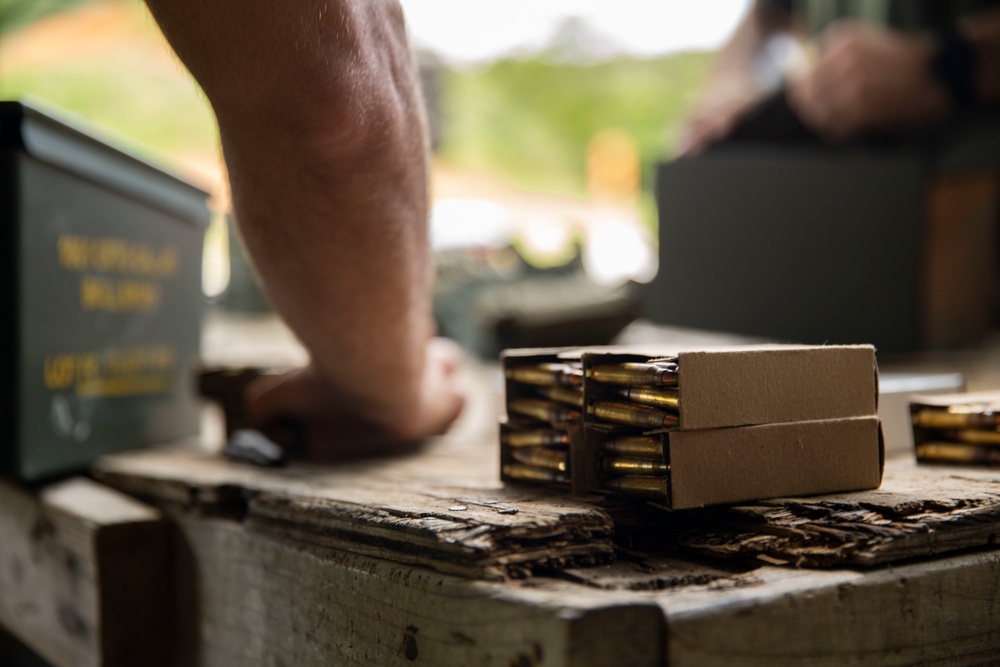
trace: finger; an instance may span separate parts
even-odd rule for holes
[[[454,340],[442,337],[437,337],[430,340],[428,344],[427,354],[429,359],[435,359],[445,367],[449,373],[455,372],[463,363],[465,359],[465,353],[463,348]]]
[[[812,72],[790,83],[788,90],[788,97],[789,105],[801,121],[801,122],[815,131],[822,125],[823,118],[822,107],[817,98],[815,79]]]

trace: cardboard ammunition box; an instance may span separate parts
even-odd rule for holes
[[[505,351],[502,357],[505,368],[548,362],[581,362],[585,377],[594,365],[672,359],[678,366],[679,428],[686,430],[876,415],[878,384],[874,347],[867,345],[827,346],[774,345],[708,347],[701,349],[658,348],[654,346],[543,350],[535,349]],[[585,382],[585,402],[611,397],[611,386],[589,380]],[[508,406],[510,399],[532,393],[532,388],[508,380],[506,385]]]
[[[666,496],[646,498],[669,509],[683,509],[777,497],[843,492],[876,488],[881,484],[884,456],[879,420],[873,416],[841,419],[791,422],[740,427],[665,432],[652,436],[662,441],[664,462],[670,466],[666,476]],[[585,489],[600,489],[602,474],[597,463],[601,458],[600,442],[615,433],[587,430],[585,450],[577,475],[584,477]]]
[[[532,427],[508,409],[512,401],[538,396],[538,387],[511,379],[509,369],[547,364],[579,365],[583,373],[583,410],[578,423],[551,421],[547,425],[569,435],[567,473],[573,493],[604,490],[602,441],[617,434],[632,433],[661,440],[663,463],[670,465],[664,492],[655,500],[673,509],[794,494],[812,494],[878,487],[884,454],[877,414],[878,375],[872,346],[831,346],[759,345],[695,349],[657,349],[650,346],[547,350],[509,350],[503,353],[509,421],[503,429]],[[600,401],[620,401],[613,385],[594,380],[594,367],[631,363],[665,362],[676,368],[677,422],[661,428],[626,427],[596,418],[586,409]],[[501,465],[512,462],[510,447],[501,446]],[[521,481],[503,474],[504,481]]]
[[[205,192],[34,107],[21,103],[0,101],[0,218],[5,221],[0,248],[0,309],[5,314],[0,329],[0,474],[33,480],[80,469],[100,454],[195,434],[199,426],[199,409],[190,375],[199,349],[202,298],[201,273],[203,231],[209,219]]]
[[[910,407],[915,455],[918,463],[1000,466],[1000,390],[934,395],[916,395],[911,397]]]

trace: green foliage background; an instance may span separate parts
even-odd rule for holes
[[[494,174],[523,188],[578,196],[584,194],[586,144],[596,131],[613,127],[631,134],[640,152],[644,182],[648,187],[655,162],[674,151],[682,121],[691,107],[711,59],[710,53],[688,53],[649,59],[619,59],[591,64],[557,62],[558,54],[544,53],[529,57],[509,58],[475,68],[444,69],[440,74],[442,126],[440,157],[454,167],[474,169]],[[154,158],[215,152],[216,132],[211,112],[201,92],[176,62],[163,58],[157,40],[162,40],[141,2],[134,0],[103,0],[132,14],[120,39],[123,51],[38,66],[0,63],[0,97],[8,99],[30,94],[112,130],[131,148]],[[79,0],[0,0],[0,41],[55,9],[70,9],[86,3]],[[648,197],[640,205],[649,210]]]
[[[585,186],[585,152],[588,140],[601,129],[614,127],[629,133],[637,145],[646,182],[656,161],[674,152],[683,120],[692,107],[711,60],[710,53],[688,53],[643,60],[622,58],[598,64],[556,64],[542,57],[501,60],[482,68],[445,71],[443,86],[443,136],[441,154],[448,162],[501,172],[521,187],[579,195]]]

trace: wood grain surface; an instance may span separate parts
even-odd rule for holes
[[[88,479],[76,478],[32,492],[0,480],[0,624],[51,663],[60,667],[170,665],[171,627],[168,530],[158,511]]]

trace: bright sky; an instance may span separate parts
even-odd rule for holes
[[[402,0],[412,35],[416,43],[458,63],[484,61],[518,50],[529,50],[544,44],[561,21],[569,17],[578,17],[587,21],[592,29],[608,38],[630,54],[647,55],[687,50],[717,48],[732,31],[749,4],[749,0],[713,0],[706,2],[691,0],[505,0],[488,2],[484,0]]]

